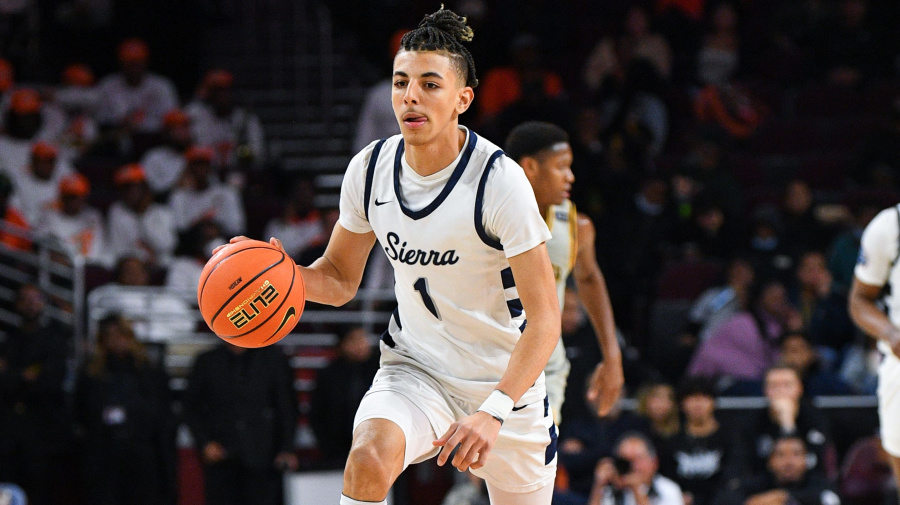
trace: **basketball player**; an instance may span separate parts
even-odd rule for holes
[[[376,239],[394,267],[398,305],[381,342],[381,368],[357,412],[352,446],[345,470],[341,505],[384,504],[390,487],[404,467],[438,455],[438,465],[444,465],[455,448],[452,466],[485,479],[493,505],[550,505],[556,466],[556,432],[545,391],[543,370],[560,336],[560,316],[551,266],[544,243],[551,237],[522,169],[493,144],[458,124],[458,116],[471,106],[477,81],[472,57],[463,44],[474,36],[462,17],[442,8],[404,36],[393,64],[392,103],[402,134],[371,143],[351,160],[341,190],[340,217],[322,258],[301,271],[310,301],[339,306],[352,299],[358,288],[367,258]]]
[[[575,177],[571,169],[573,152],[568,141],[568,134],[561,128],[550,123],[531,121],[515,127],[508,136],[505,145],[505,153],[521,165],[534,190],[539,210],[549,226],[552,237],[546,244],[554,273],[560,307],[564,304],[566,282],[571,272],[581,302],[586,309],[604,357],[593,374],[587,396],[592,402],[597,399],[598,415],[605,416],[619,397],[624,380],[621,352],[618,345],[612,309],[604,278],[596,260],[594,244],[595,230],[590,218],[577,213],[575,206],[568,198]],[[570,367],[561,339],[553,352],[545,370],[547,392],[556,424],[560,423],[567,378]]]
[[[896,481],[900,485],[900,358],[900,282],[900,269],[896,263],[900,254],[900,205],[881,211],[867,226],[862,236],[860,250],[849,300],[849,308],[852,319],[864,331],[878,340],[878,347],[884,355],[878,371],[878,390],[881,443],[890,457]],[[878,306],[883,303],[887,307],[887,314]]]

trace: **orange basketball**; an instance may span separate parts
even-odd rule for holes
[[[292,259],[276,247],[266,242],[247,240],[228,245],[213,256],[206,264],[201,275],[197,293],[200,310],[206,323],[220,337],[234,345],[253,348],[267,346],[280,340],[295,327],[305,307],[305,288],[303,280]]]

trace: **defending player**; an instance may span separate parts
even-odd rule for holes
[[[621,353],[619,348],[611,305],[604,278],[596,260],[594,245],[595,229],[589,217],[577,213],[575,206],[569,199],[569,193],[574,182],[574,175],[571,169],[573,154],[566,131],[550,123],[531,121],[519,125],[511,131],[505,143],[505,153],[520,164],[533,188],[539,209],[550,229],[552,238],[546,243],[555,278],[559,303],[562,310],[567,279],[572,273],[580,300],[586,309],[605,359],[597,367],[592,377],[588,392],[589,400],[598,399],[598,414],[605,415],[618,399],[624,382]],[[555,422],[559,423],[568,373],[570,368],[563,344],[560,339],[545,369],[547,391]]]
[[[900,251],[900,206],[895,206],[881,211],[867,226],[862,236],[859,256],[849,299],[849,309],[853,321],[865,332],[878,340],[878,347],[885,356],[878,370],[878,391],[880,427],[882,445],[890,457],[896,481],[900,484],[900,358],[900,282],[900,269],[897,265]],[[887,309],[887,315],[879,306],[882,299]]]
[[[493,144],[458,124],[458,116],[471,106],[477,81],[472,57],[463,45],[474,35],[462,17],[442,8],[404,36],[393,66],[392,103],[402,134],[370,144],[351,160],[341,190],[341,216],[323,256],[302,272],[309,301],[341,306],[356,294],[369,252],[376,239],[394,267],[398,307],[381,342],[381,368],[357,412],[352,449],[345,469],[342,505],[381,504],[399,473],[409,464],[438,455],[438,464],[445,464],[452,450],[459,447],[451,463],[462,472],[468,469],[486,480],[493,505],[550,505],[556,466],[556,431],[545,392],[543,370],[559,338],[560,319],[551,266],[544,243],[551,236],[540,215],[531,188],[521,168]]]

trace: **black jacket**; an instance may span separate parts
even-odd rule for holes
[[[238,355],[223,344],[198,356],[189,377],[189,384],[183,400],[185,420],[193,435],[197,449],[201,451],[206,444],[214,441],[223,445],[230,458],[237,458],[245,467],[261,471],[272,468],[274,459],[279,452],[292,452],[298,412],[291,370],[286,356],[280,347],[274,346],[246,350]]]

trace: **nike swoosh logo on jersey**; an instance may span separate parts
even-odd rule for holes
[[[376,198],[374,203],[375,203],[376,206],[379,206],[392,202],[392,200],[386,201],[381,201],[381,202]]]

